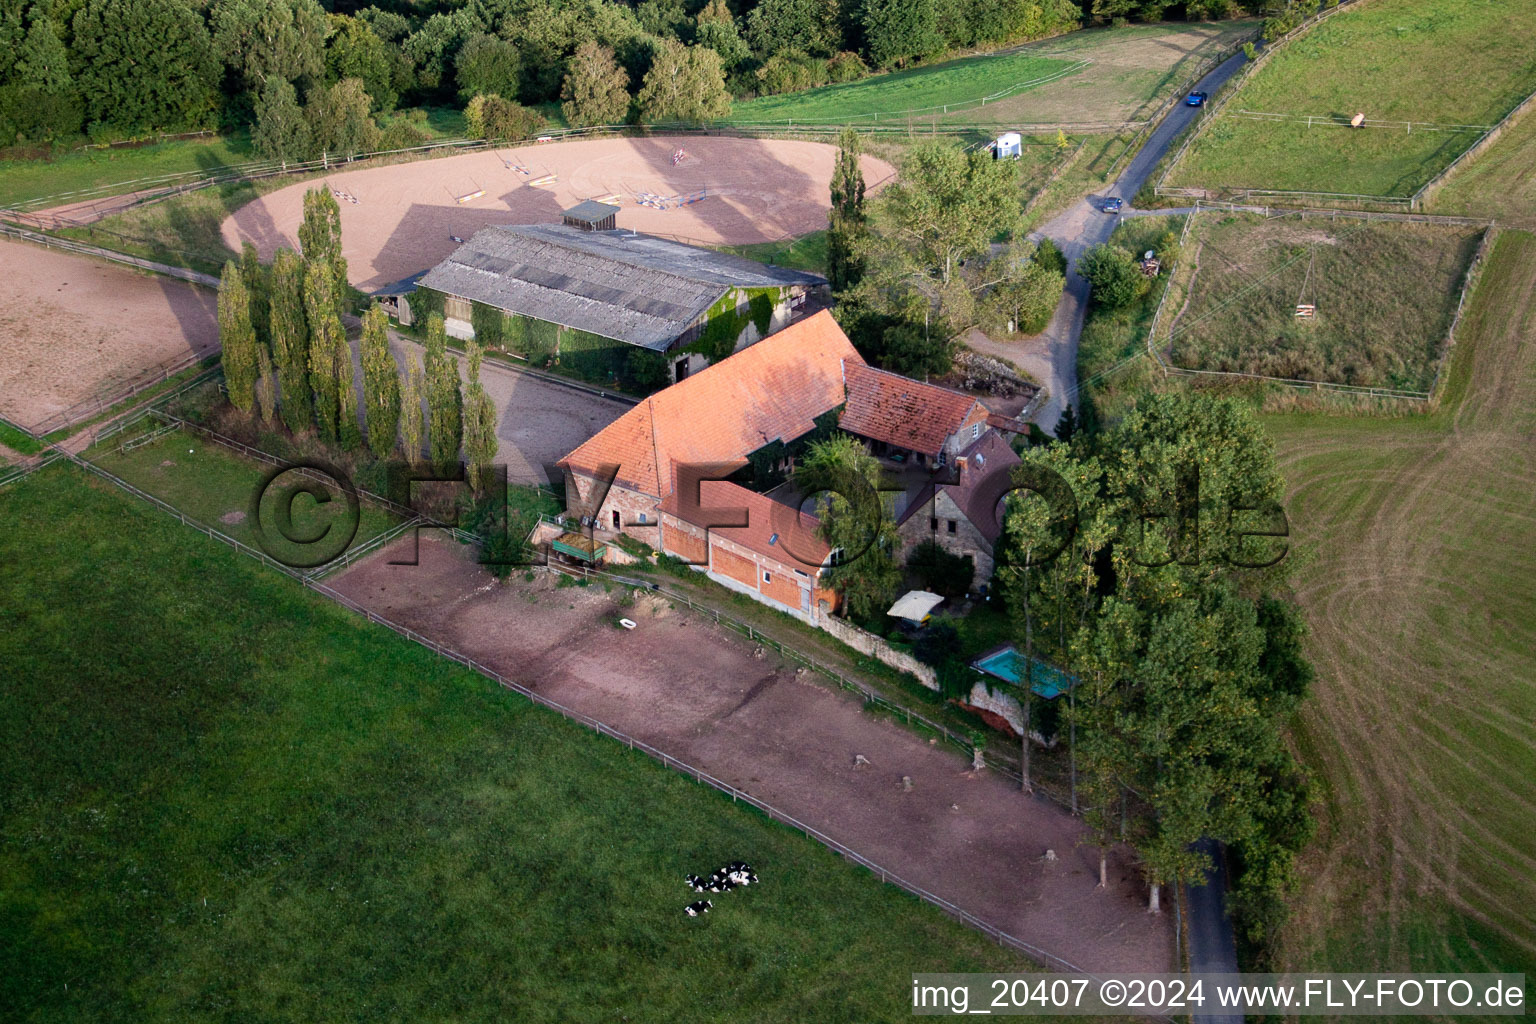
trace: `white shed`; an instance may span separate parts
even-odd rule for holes
[[[1014,132],[1008,132],[1000,135],[991,145],[993,153],[995,159],[1012,158],[1019,159],[1022,154],[1022,138],[1020,133]]]

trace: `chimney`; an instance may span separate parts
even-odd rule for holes
[[[967,467],[967,458],[964,456],[960,456],[955,459],[955,478],[956,485],[963,486]]]

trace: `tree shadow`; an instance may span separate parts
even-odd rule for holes
[[[523,223],[558,223],[562,207],[554,194],[543,189],[523,185],[499,197],[500,207],[452,206],[412,204],[374,257],[375,266],[385,269],[366,280],[355,282],[357,287],[368,292],[386,291],[442,262],[461,244],[455,238],[466,240],[484,227]]]

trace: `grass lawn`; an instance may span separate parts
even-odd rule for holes
[[[1530,40],[1536,29],[1536,5],[1498,0],[1375,0],[1338,14],[1284,48],[1244,86],[1194,146],[1167,183],[1172,186],[1307,191],[1407,197],[1475,141],[1477,134],[1377,128],[1360,130],[1262,122],[1233,116],[1240,109],[1278,114],[1348,116],[1362,111],[1371,119],[1491,126],[1536,88],[1536,63],[1532,63]]]
[[[42,450],[43,444],[30,434],[4,421],[0,421],[0,443],[12,450],[23,455],[32,455]]]
[[[228,135],[168,141],[135,148],[74,150],[62,153],[49,160],[0,160],[0,208],[66,193],[174,174],[204,175],[262,160],[252,147],[248,130],[243,130]],[[464,123],[461,109],[427,107],[425,120],[412,123],[431,140],[464,137]],[[378,119],[382,128],[396,121],[408,121],[407,112],[401,111]],[[133,186],[125,184],[121,192],[133,191]],[[53,205],[70,202],[63,198]]]
[[[1002,53],[962,58],[837,85],[735,103],[729,121],[794,121],[864,124],[907,123],[908,111],[925,110],[911,116],[921,123],[1002,125],[1036,123],[1112,122],[1143,117],[1209,56],[1230,49],[1253,33],[1258,23],[1250,19],[1208,24],[1160,24],[1084,30],[1038,41]],[[1029,86],[981,106],[980,99],[1064,70],[1085,59],[1090,63],[1055,81]],[[945,113],[941,108],[945,103],[959,108]]]
[[[947,104],[975,106],[981,99],[1007,90],[1029,88],[1029,83],[1070,70],[1074,60],[1042,57],[1028,50],[1005,54],[967,58],[874,76],[854,82],[766,97],[735,103],[727,120],[737,122],[784,122],[789,121],[872,124],[907,120],[907,112],[926,114],[944,112],[931,109]]]
[[[78,150],[64,153],[51,160],[18,160],[0,161],[0,207],[45,197],[139,179],[192,172],[213,173],[225,167],[257,160],[246,131],[230,135],[168,141],[136,148]]]
[[[291,536],[321,536],[334,526],[334,532],[324,542],[311,545],[290,543],[273,525],[282,494],[292,487],[282,485],[263,496],[264,541],[259,537],[250,510],[251,502],[275,467],[249,459],[227,448],[181,430],[127,451],[118,449],[134,433],[130,432],[111,438],[88,456],[94,463],[131,484],[167,502],[195,520],[289,564],[307,565],[314,560],[335,558],[346,548],[340,543],[348,526],[344,502],[338,499],[323,504],[302,495],[293,496]],[[399,517],[362,501],[355,535],[349,546],[359,545],[399,523]],[[283,477],[285,485],[299,482],[291,475]]]
[[[1265,415],[1289,489],[1287,506],[1297,568],[1293,584],[1312,631],[1306,648],[1319,673],[1296,727],[1300,753],[1321,788],[1321,836],[1301,865],[1303,886],[1283,948],[1286,969],[1536,972],[1536,734],[1536,523],[1531,513],[1536,476],[1531,443],[1536,428],[1536,235],[1506,231],[1494,247],[1459,333],[1441,409],[1432,415],[1391,420],[1306,414]]]
[[[1123,308],[1111,308],[1090,302],[1079,343],[1077,366],[1080,419],[1084,424],[1106,426],[1119,419],[1138,393],[1164,385],[1163,376],[1147,352],[1145,341],[1160,298],[1169,278],[1165,275],[1157,279],[1144,297]],[[1137,253],[1153,248],[1165,233],[1182,231],[1183,215],[1159,215],[1124,219],[1116,227],[1109,241]]]
[[[349,613],[73,467],[57,466],[1,491],[0,655],[8,680],[0,695],[0,998],[14,1020],[180,1021],[184,1020],[869,1021],[907,1016],[912,971],[1027,970],[1019,959],[785,828]],[[681,875],[739,856],[754,863],[763,884],[719,898],[708,918],[686,919]]]
[[[160,262],[218,275],[227,259],[237,255],[227,247],[219,229],[228,215],[264,193],[291,184],[300,178],[284,176],[254,182],[246,181],[209,187],[159,202],[115,213],[85,227],[59,229],[57,234]]]
[[[1290,379],[1429,392],[1439,363],[1442,344],[1456,309],[1466,270],[1482,236],[1481,228],[1422,224],[1209,214],[1201,215],[1186,239],[1184,259],[1177,270],[1157,338],[1174,365],[1190,369],[1248,373]],[[1318,315],[1310,322],[1294,316],[1299,301],[1316,305]]]
[[[1430,201],[1429,207],[1434,213],[1495,218],[1503,225],[1536,230],[1536,112],[1528,112],[1494,142],[1491,147],[1459,169]]]

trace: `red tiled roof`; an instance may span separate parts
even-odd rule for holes
[[[678,463],[711,464],[740,462],[750,453],[777,439],[787,441],[813,430],[815,418],[843,404],[843,367],[863,367],[863,361],[828,311],[821,311],[651,396],[566,456],[561,464],[592,475],[602,464],[620,466],[615,483],[660,498],[673,491],[673,466]]]
[[[942,450],[945,439],[959,430],[978,402],[968,396],[865,365],[849,365],[845,370],[847,403],[839,425],[848,432],[933,456]]]
[[[814,574],[830,553],[830,548],[816,535],[819,519],[728,481],[706,480],[700,482],[700,495],[697,508],[684,510],[679,495],[675,493],[664,499],[660,508],[663,512],[698,526],[706,526],[712,536],[717,535],[790,567]],[[707,524],[735,518],[730,512],[744,509],[746,526],[720,526]]]

